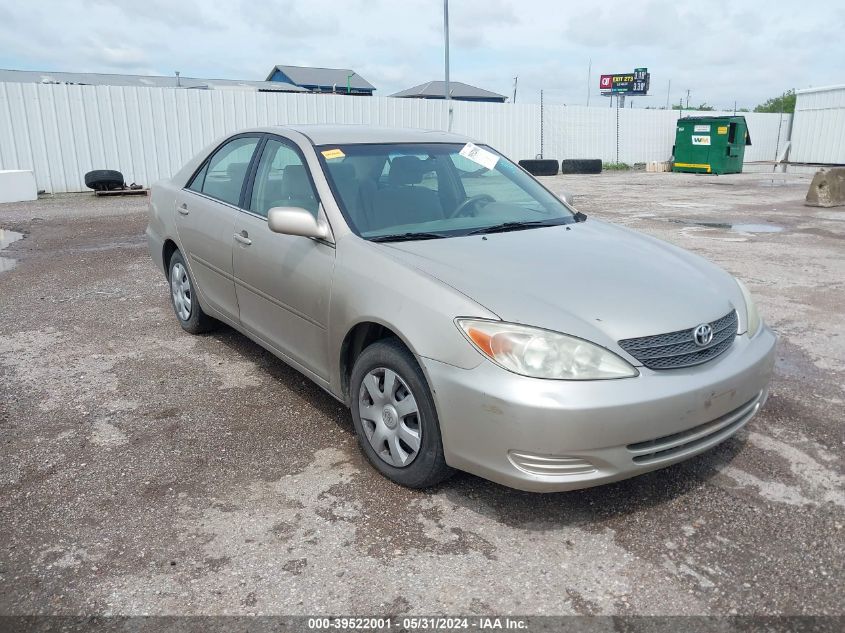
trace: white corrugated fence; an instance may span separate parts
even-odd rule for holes
[[[796,111],[792,134],[792,147],[790,151],[790,160],[796,162],[845,164],[845,85],[808,89],[796,91]]]
[[[176,172],[191,156],[220,136],[249,126],[294,123],[359,123],[398,127],[446,129],[449,105],[442,101],[372,97],[166,88],[0,83],[0,169],[32,169],[39,188],[51,192],[84,191],[83,174],[94,169],[118,169],[128,181],[147,185]],[[678,111],[569,106],[545,106],[543,117],[543,154],[545,158],[592,158],[629,163],[670,159]],[[540,105],[453,102],[452,130],[489,143],[513,159],[533,158],[541,153]],[[746,150],[745,161],[775,160],[787,137],[789,115],[746,114],[753,145]]]

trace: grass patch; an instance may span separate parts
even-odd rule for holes
[[[622,162],[616,163],[606,163],[606,162],[602,164],[602,169],[605,171],[630,170],[631,166],[626,163]]]

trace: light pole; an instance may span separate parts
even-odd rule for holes
[[[444,0],[444,30],[445,52],[444,95],[447,105],[447,130],[451,131],[452,117],[452,111],[450,89],[449,69],[450,65],[449,56],[449,30],[448,7],[448,0]]]

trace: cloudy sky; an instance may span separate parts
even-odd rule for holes
[[[598,74],[627,71],[642,65],[650,69],[652,96],[635,100],[635,107],[664,106],[671,79],[670,99],[674,104],[690,90],[692,105],[703,102],[723,108],[751,107],[787,89],[845,83],[845,1],[713,0],[690,2],[683,0],[450,0],[452,78],[511,96],[514,76],[519,76],[518,101],[538,102],[541,87],[550,103],[585,104],[588,66],[592,59],[591,104],[605,104],[598,95]],[[185,77],[263,79],[275,64],[354,68],[374,85],[381,96],[433,79],[443,79],[442,0],[39,0],[0,4],[0,68],[54,71],[105,72],[170,75],[178,69]]]

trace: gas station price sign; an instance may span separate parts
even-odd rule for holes
[[[650,74],[646,68],[636,68],[633,72],[614,74],[605,74],[600,76],[600,91],[604,94],[638,95],[642,96],[647,95],[650,82]]]

